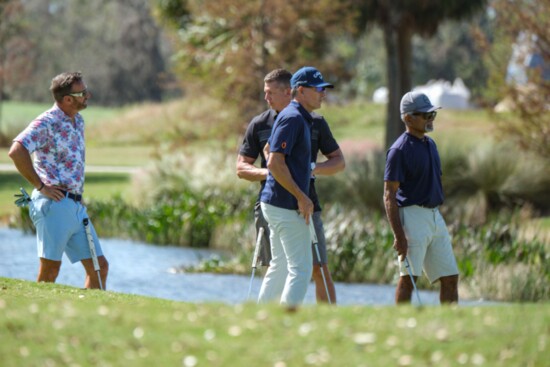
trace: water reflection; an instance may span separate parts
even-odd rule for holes
[[[186,302],[220,302],[234,304],[246,301],[251,276],[207,274],[197,274],[175,273],[173,269],[198,262],[202,259],[217,255],[213,251],[190,249],[177,247],[157,246],[117,239],[102,239],[102,247],[110,263],[110,272],[107,287],[110,291],[148,296]],[[36,280],[38,261],[34,236],[12,229],[0,228],[0,251],[5,255],[0,257],[0,276],[28,280]],[[394,286],[336,283],[338,303],[342,305],[393,305]],[[83,287],[84,271],[80,263],[72,264],[64,257],[57,283],[79,287]],[[435,292],[421,291],[421,299],[424,304],[439,304],[438,296]],[[310,304],[315,303],[314,286],[311,282],[306,297],[306,303]],[[256,297],[260,287],[261,277],[256,277],[253,283],[252,298]]]

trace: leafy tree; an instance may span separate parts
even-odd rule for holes
[[[165,57],[160,30],[152,18],[149,0],[120,0],[116,1],[100,0],[83,2],[78,0],[43,0],[39,1],[20,1],[23,7],[22,20],[27,26],[26,31],[19,36],[29,45],[26,58],[32,77],[27,80],[15,79],[7,81],[7,89],[11,98],[15,99],[35,101],[51,101],[47,87],[54,75],[67,70],[78,70],[83,72],[92,91],[95,103],[106,105],[118,105],[148,100],[161,101],[163,93],[163,84],[166,74]],[[13,43],[7,51],[14,53]]]
[[[30,72],[28,67],[30,46],[23,36],[25,30],[25,26],[21,20],[22,4],[20,0],[0,0],[0,137],[3,133],[2,128],[2,103],[7,93],[6,88],[6,84],[13,80],[25,80],[29,78]]]
[[[340,67],[343,63],[335,55],[325,55],[325,50],[330,38],[345,30],[348,0],[263,0],[259,1],[239,0],[225,0],[211,1],[189,0],[184,3],[180,1],[181,8],[172,14],[163,10],[173,5],[171,1],[158,0],[159,16],[177,29],[177,51],[175,56],[177,64],[177,73],[189,84],[196,81],[215,95],[229,102],[238,104],[242,112],[254,113],[264,106],[258,102],[262,97],[262,80],[266,73],[275,68],[283,67],[293,71],[306,64],[312,64],[320,68],[327,79],[336,82],[342,71]],[[190,16],[187,15],[184,9],[188,9]]]
[[[482,52],[476,44],[475,33],[478,28],[488,32],[488,23],[486,11],[474,17],[470,22],[460,22],[450,21],[441,25],[435,35],[428,39],[417,37],[413,39],[413,51],[412,78],[413,85],[423,84],[430,80],[442,79],[452,81],[457,78],[461,78],[472,93],[472,98],[476,104],[481,105],[483,92],[487,85],[488,73],[485,64],[479,61],[483,58]]]
[[[452,19],[457,20],[468,18],[485,6],[486,0],[441,1],[437,0],[405,0],[401,1],[381,0],[355,0],[354,5],[362,12],[358,22],[360,29],[371,23],[377,24],[383,29],[387,61],[387,78],[389,94],[389,99],[387,107],[386,136],[386,146],[390,146],[393,141],[403,132],[404,128],[399,115],[399,104],[401,96],[412,88],[412,75],[411,71],[412,53],[412,38],[414,34],[428,37],[434,35],[439,26],[443,21]]]
[[[500,113],[494,115],[498,122],[499,132],[502,138],[515,141],[520,148],[534,153],[550,161],[550,16],[550,3],[546,1],[518,0],[517,1],[493,0],[491,6],[494,15],[493,24],[494,34],[478,33],[478,40],[486,53],[487,69],[491,71],[490,82],[486,97],[492,102],[491,109],[498,101],[508,113]],[[514,77],[510,73],[514,64],[521,75]],[[508,73],[508,78],[503,77]]]

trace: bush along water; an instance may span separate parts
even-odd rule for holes
[[[229,200],[221,191],[212,191],[197,193],[187,188],[180,191],[166,191],[158,193],[153,203],[143,209],[129,205],[120,198],[116,198],[106,202],[91,202],[88,206],[88,212],[93,219],[94,225],[102,236],[109,237],[128,238],[160,245],[170,245],[194,247],[209,247],[216,229],[226,218],[236,214],[240,205],[233,200]]]
[[[502,212],[492,217],[486,224],[475,226],[466,225],[450,226],[454,251],[460,271],[461,288],[468,296],[507,301],[550,301],[550,244],[535,240],[524,240],[521,235],[519,215],[507,212]],[[332,274],[336,280],[350,282],[394,283],[397,275],[396,254],[392,247],[393,243],[393,235],[387,219],[379,213],[374,212],[368,216],[358,211],[345,211],[337,207],[333,207],[324,213],[324,220],[329,254],[329,263]],[[420,286],[431,287],[423,277]]]

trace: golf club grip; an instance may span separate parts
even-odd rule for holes
[[[259,230],[257,236],[255,249],[252,262],[252,268],[256,269],[255,268],[257,267],[257,263],[260,245],[264,234],[264,228],[262,227],[261,226]]]
[[[20,187],[20,191],[27,200],[30,201],[31,199],[27,192],[26,191],[23,187]]]
[[[318,244],[318,241],[315,229],[313,222],[313,218],[311,216],[310,218],[310,222],[309,226],[311,239],[314,245]]]

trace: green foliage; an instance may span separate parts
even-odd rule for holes
[[[484,225],[474,226],[463,224],[451,227],[454,251],[460,271],[461,285],[469,294],[495,300],[512,301],[550,301],[550,243],[544,243],[538,239],[528,240],[521,235],[521,217],[503,212],[493,218]],[[393,248],[393,234],[385,217],[375,212],[368,215],[356,210],[344,210],[338,207],[333,207],[324,214],[325,231],[329,253],[328,258],[332,276],[337,280],[349,282],[390,283],[394,282],[397,276],[396,254]],[[514,270],[501,277],[494,269]],[[487,279],[485,271],[491,271],[496,273],[494,278]],[[486,287],[491,282],[493,287]]]
[[[393,235],[384,218],[377,213],[367,218],[357,210],[345,210],[337,207],[333,207],[323,215],[325,215],[324,223],[327,246],[329,264],[333,278],[339,281],[377,283],[391,283],[394,278],[396,269],[393,265],[395,254],[392,248],[393,240]]]
[[[190,16],[189,11],[187,5],[187,1],[181,0],[153,0],[153,11],[157,19],[165,23],[170,27],[176,29],[183,29],[187,25]]]
[[[342,33],[347,27],[347,0],[330,1],[294,0],[281,0],[254,2],[243,0],[221,0],[213,2],[191,1],[187,2],[190,13],[189,22],[184,23],[177,31],[176,51],[174,55],[177,72],[187,85],[197,82],[222,99],[238,105],[242,114],[259,111],[263,77],[272,69],[283,67],[293,71],[303,65],[313,63],[326,66],[322,70],[328,80],[335,80],[332,75],[337,74],[343,60],[337,55],[327,53],[326,48],[330,38]],[[164,12],[164,17],[173,20],[180,17],[178,13],[172,14]],[[328,62],[322,62],[327,57],[333,58]]]
[[[365,154],[364,156],[352,156],[347,162],[345,171],[335,176],[323,177],[319,178],[316,182],[317,191],[323,202],[329,203],[336,203],[348,209],[355,208],[359,210],[370,210],[383,211],[383,188],[384,184],[383,180],[385,164],[385,154],[381,151],[375,150]],[[359,208],[357,203],[361,203]]]
[[[496,212],[506,208],[510,209],[525,206],[530,206],[540,212],[545,212],[550,205],[550,194],[548,190],[550,183],[549,167],[539,158],[528,155],[520,154],[508,145],[496,145],[492,146],[479,146],[467,152],[446,150],[442,152],[443,185],[445,192],[447,205],[456,217],[467,223],[484,222],[491,212]]]
[[[492,212],[526,206],[543,213],[550,207],[550,194],[548,190],[550,183],[549,167],[536,157],[516,153],[507,145],[496,145],[486,144],[469,150],[463,149],[454,145],[448,146],[440,151],[443,174],[442,178],[445,195],[445,209],[452,219],[462,221],[469,224],[483,223]],[[348,161],[346,170],[336,176],[319,178],[316,183],[319,195],[326,204],[337,204],[350,209],[383,211],[383,178],[385,163],[385,154],[381,151],[374,150],[362,156],[353,156]]]
[[[496,112],[493,116],[498,123],[498,134],[501,139],[515,142],[520,149],[533,153],[545,159],[550,159],[550,117],[548,99],[550,92],[550,50],[548,46],[550,39],[550,19],[547,15],[550,11],[550,4],[546,1],[517,0],[519,1],[496,0],[492,2],[493,18],[491,23],[492,32],[479,31],[478,42],[483,51],[485,67],[490,73],[490,82],[485,92],[490,102],[489,109]],[[535,61],[538,56],[539,62]]]
[[[217,193],[197,193],[187,189],[174,192],[165,192],[159,193],[153,204],[144,209],[140,209],[127,203],[119,197],[106,202],[92,202],[88,204],[88,210],[99,233],[107,237],[124,237],[161,245],[176,245],[194,247],[208,247],[217,225],[230,213],[230,208],[225,198]]]
[[[161,101],[163,94],[162,84],[169,80],[160,29],[153,21],[148,0],[131,0],[82,2],[77,0],[58,1],[54,0],[37,1],[13,1],[20,4],[22,9],[18,17],[20,24],[26,25],[5,45],[6,55],[3,59],[11,61],[2,65],[7,70],[1,70],[4,77],[4,91],[11,99],[47,102],[52,101],[48,88],[52,77],[63,71],[77,70],[82,71],[95,102],[105,105],[118,105],[146,100]],[[0,24],[4,24],[3,18]]]
[[[480,99],[487,84],[488,72],[484,64],[478,61],[482,57],[482,53],[476,45],[473,31],[474,27],[485,27],[487,17],[485,13],[476,16],[468,22],[449,21],[441,24],[437,33],[429,39],[423,39],[417,36],[413,40],[413,61],[412,65],[413,75],[413,85],[421,85],[431,80],[440,79],[450,81],[461,78],[466,86],[470,88],[472,95],[471,100],[475,103]]]

